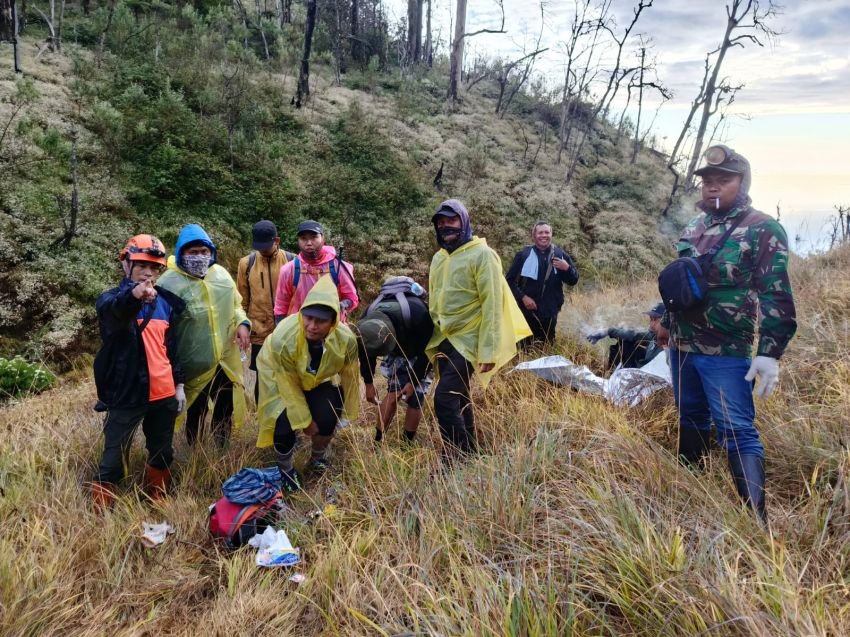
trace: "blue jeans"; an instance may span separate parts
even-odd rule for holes
[[[741,455],[753,455],[764,458],[764,451],[758,431],[754,427],[755,409],[752,395],[753,383],[744,379],[751,361],[747,358],[698,354],[670,349],[670,360],[674,395],[680,418],[680,426],[709,431],[713,422],[717,429],[717,443],[730,453],[735,452]]]

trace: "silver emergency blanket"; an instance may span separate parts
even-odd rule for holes
[[[648,364],[640,368],[617,368],[608,380],[596,375],[585,365],[580,366],[560,355],[545,357],[521,363],[514,368],[515,371],[521,370],[530,371],[544,380],[590,394],[603,396],[617,406],[635,406],[654,393],[671,385],[671,376],[666,354],[657,356]]]

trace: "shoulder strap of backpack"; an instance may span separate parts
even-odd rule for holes
[[[253,250],[250,254],[246,271],[246,281],[249,281],[251,271],[254,265],[256,260],[257,252]]]
[[[555,256],[555,252],[558,248],[554,244],[551,246],[551,250],[546,262],[546,272],[544,276],[543,285],[545,286],[553,270],[552,262]]]
[[[410,305],[405,293],[400,291],[395,294],[395,297],[399,304],[401,309],[404,324],[406,328],[410,329],[411,320],[411,316]]]
[[[706,254],[707,260],[707,264],[711,262],[735,229],[737,228],[748,214],[749,210],[744,210],[739,215],[728,229],[727,229],[718,242],[717,241]]]
[[[251,504],[243,507],[234,518],[226,537],[227,543],[232,543],[233,537],[241,527],[256,511],[262,507],[262,504]]]
[[[329,271],[335,286],[339,287],[339,274],[335,264],[336,259],[329,261]]]
[[[294,261],[293,271],[292,288],[293,292],[297,288],[300,278],[300,269],[301,271],[300,258],[297,256],[295,256],[293,261]]]
[[[150,311],[139,326],[138,330],[139,336],[143,333],[145,329],[150,322],[156,310],[157,304],[157,300],[158,299],[154,298],[153,302],[149,305]]]
[[[245,522],[256,516],[259,511],[264,515],[282,498],[282,492],[278,491],[273,497],[266,501],[244,506],[235,517],[228,532],[226,539],[228,543],[232,543],[233,538]]]

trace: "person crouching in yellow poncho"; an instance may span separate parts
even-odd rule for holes
[[[297,430],[312,438],[312,451],[309,469],[320,473],[329,467],[326,452],[339,421],[351,421],[358,416],[360,402],[359,363],[356,339],[351,330],[339,321],[339,298],[336,286],[329,274],[318,280],[307,296],[299,312],[285,318],[265,341],[257,358],[258,379],[261,399],[258,411],[259,431],[257,447],[273,446],[283,481],[283,488],[291,492],[301,488],[301,478],[292,465]]]
[[[245,420],[245,400],[240,348],[244,351],[250,348],[250,322],[241,306],[241,297],[233,280],[226,269],[216,264],[216,248],[203,228],[195,224],[188,224],[181,230],[176,243],[175,255],[169,258],[166,272],[159,278],[159,285],[180,297],[188,307],[180,316],[175,326],[178,343],[178,355],[186,376],[185,390],[188,409],[185,417],[187,440],[191,446],[198,437],[207,414],[210,400],[214,403],[212,418],[212,430],[217,443],[222,447],[228,443],[232,426],[239,428]]]
[[[476,367],[485,388],[494,373],[516,355],[516,343],[532,333],[517,304],[503,275],[500,258],[487,244],[486,240],[473,235],[468,212],[460,201],[452,199],[442,203],[432,218],[441,249],[432,258],[429,276],[430,313],[434,323],[434,331],[425,353],[435,361],[439,378],[434,397],[434,408],[444,445],[465,455],[476,450],[476,443],[470,387],[471,377]]]

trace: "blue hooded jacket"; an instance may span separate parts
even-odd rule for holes
[[[436,233],[437,227],[437,218],[443,214],[443,211],[450,211],[459,217],[462,222],[462,230],[461,237],[457,244],[453,246],[446,245],[440,238],[439,233],[437,233],[437,241],[440,246],[450,252],[455,250],[471,240],[473,235],[473,230],[470,221],[469,214],[463,203],[455,199],[452,199],[442,202],[432,218]]]
[[[187,224],[181,230],[176,243],[175,250],[175,260],[178,267],[182,268],[181,262],[183,249],[190,243],[199,241],[209,248],[212,254],[212,258],[210,262],[211,267],[216,261],[217,250],[215,245],[211,240],[209,236],[203,228],[197,224]]]

